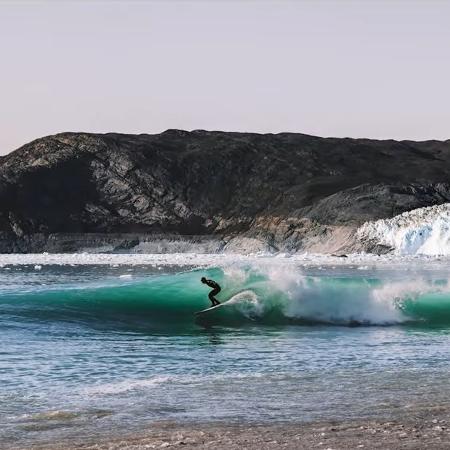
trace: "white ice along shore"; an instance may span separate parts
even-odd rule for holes
[[[450,271],[450,257],[444,257],[424,255],[400,255],[392,254],[379,255],[363,253],[351,254],[344,258],[332,255],[307,253],[293,255],[282,253],[276,255],[262,254],[201,254],[189,253],[167,254],[106,254],[84,253],[61,254],[42,253],[38,254],[0,254],[0,270],[11,270],[11,266],[33,265],[35,270],[42,270],[44,266],[55,265],[75,266],[80,265],[108,265],[114,267],[126,266],[157,267],[171,266],[203,268],[212,267],[225,267],[245,265],[308,268],[316,268],[323,270],[345,268],[365,271],[377,268],[384,268],[409,271],[417,269],[424,270],[441,270]]]
[[[357,231],[357,239],[363,242],[370,242],[389,247],[391,247],[393,252],[398,255],[450,255],[450,203],[428,207],[419,208],[396,216],[390,219],[383,219],[363,224]]]

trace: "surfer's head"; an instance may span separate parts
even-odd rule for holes
[[[206,278],[204,277],[202,277],[201,280],[202,283],[205,283],[206,282]]]

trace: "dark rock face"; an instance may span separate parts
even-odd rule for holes
[[[295,250],[307,248],[312,239],[326,239],[336,227],[354,227],[368,220],[390,217],[411,209],[450,201],[450,142],[375,141],[363,139],[321,138],[292,133],[265,134],[170,130],[157,135],[141,135],[65,133],[36,140],[0,159],[0,233],[3,238],[0,251],[30,251],[34,235],[46,236],[57,233],[101,233],[129,233],[215,236],[226,241],[234,237],[257,238],[275,249],[287,248]]]

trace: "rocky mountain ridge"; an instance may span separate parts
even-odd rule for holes
[[[147,135],[64,133],[38,139],[0,158],[0,252],[47,251],[64,251],[73,251],[113,241],[112,248],[130,247],[129,241],[151,240],[153,236],[173,236],[177,239],[216,239],[218,248],[244,252],[262,250],[335,252],[340,251],[384,251],[373,243],[356,241],[354,230],[365,221],[392,217],[405,211],[450,201],[450,141],[428,141],[424,142],[358,139],[322,138],[292,133],[268,134],[240,133],[198,130],[194,131],[169,130],[159,134]],[[83,236],[89,237],[85,246]]]

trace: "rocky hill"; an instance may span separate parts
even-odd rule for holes
[[[109,243],[114,248],[130,249],[141,242],[164,238],[179,239],[191,237],[217,240],[219,247],[232,251],[279,250],[304,250],[328,252],[360,250],[383,250],[355,240],[353,231],[365,221],[390,217],[415,208],[450,202],[450,141],[407,141],[323,138],[291,133],[269,134],[169,130],[155,135],[64,133],[35,140],[0,159],[0,251],[72,251]]]

